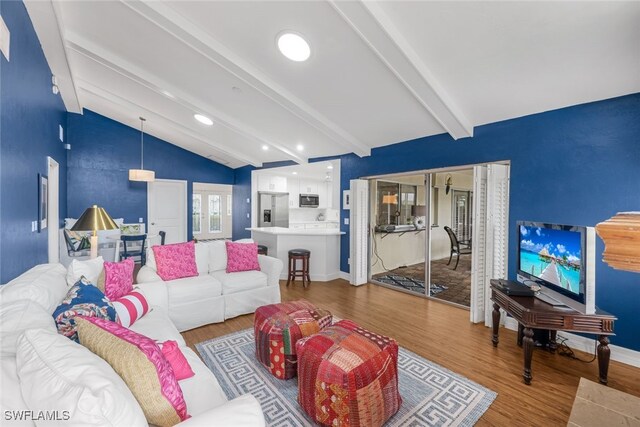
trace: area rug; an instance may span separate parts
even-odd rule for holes
[[[423,280],[396,274],[387,274],[385,275],[375,276],[374,279],[380,282],[390,285],[402,288],[406,290],[418,293],[424,296],[425,292],[425,285]],[[436,284],[432,284],[430,288],[430,296],[434,296],[447,289],[447,286]]]
[[[473,426],[488,408],[496,397],[496,393],[488,389],[400,347],[399,356],[399,387],[403,402],[399,411],[387,422],[386,426]],[[297,403],[297,379],[279,380],[270,375],[267,370],[260,365],[255,356],[254,334],[251,328],[196,344],[197,349],[205,363],[214,374],[229,399],[248,393],[253,394],[261,404],[268,426],[314,426],[313,422],[306,416]]]

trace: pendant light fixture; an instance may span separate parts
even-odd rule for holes
[[[141,130],[141,169],[129,169],[129,181],[152,182],[155,180],[155,172],[150,170],[144,170],[144,135],[143,126],[146,119],[142,117],[139,117],[141,124],[140,128]]]

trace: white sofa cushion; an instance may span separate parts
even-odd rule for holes
[[[153,251],[152,247],[148,247],[146,251],[146,261],[145,266],[150,267],[153,271],[157,272],[157,265],[155,259],[154,251]]]
[[[227,263],[226,244],[224,240],[218,240],[220,241],[205,242],[209,249],[209,271],[212,272],[220,270],[226,270]]]
[[[266,425],[261,406],[257,399],[252,394],[244,394],[230,401],[226,404],[212,409],[204,413],[195,416],[184,421],[177,426],[181,427],[209,427],[213,426],[236,427],[263,427]]]
[[[31,410],[68,410],[70,418],[65,424],[78,425],[116,425],[139,426],[147,425],[145,417],[135,398],[123,381],[108,363],[84,347],[55,332],[41,329],[33,329],[25,332],[19,339],[16,360],[16,365],[23,397]]]
[[[211,273],[211,276],[218,280],[222,285],[222,294],[227,295],[231,294],[264,287],[267,287],[267,275],[260,271],[254,271],[250,271],[227,273],[224,271],[219,271]]]
[[[187,347],[181,345],[180,349],[191,367],[195,375],[192,377],[179,381],[188,410],[190,415],[194,416],[221,405],[228,401],[216,378],[194,351]]]
[[[99,277],[104,267],[104,260],[102,256],[98,256],[96,259],[82,260],[82,261],[74,259],[71,262],[68,268],[66,277],[67,285],[72,287],[83,276],[92,284],[97,286]]]
[[[51,314],[33,300],[19,300],[14,302],[0,305],[0,351],[2,356],[11,356],[16,354],[17,342],[18,338],[25,330],[38,328],[47,329],[53,332],[57,332],[55,322]]]
[[[199,275],[208,274],[209,270],[209,246],[205,243],[195,243],[195,257],[197,269]]]
[[[25,420],[17,421],[13,419],[10,421],[5,418],[6,411],[24,411],[29,409],[20,392],[20,381],[18,377],[16,366],[16,360],[15,356],[2,356],[0,359],[0,378],[2,378],[0,392],[0,409],[3,422],[2,425],[8,425],[12,427],[17,426],[34,426],[33,422],[29,420]]]
[[[60,264],[41,264],[34,267],[8,283],[0,287],[0,301],[4,304],[25,299],[34,301],[49,313],[52,313],[67,293],[68,289],[66,278],[66,269]]]
[[[134,323],[129,329],[140,334],[155,340],[159,342],[163,342],[169,340],[174,340],[181,346],[186,346],[184,339],[169,318],[168,314],[162,307],[152,306],[147,314]]]
[[[222,286],[220,282],[210,275],[198,276],[178,279],[165,282],[167,287],[169,299],[169,305],[183,305],[195,302],[201,300],[222,295]]]

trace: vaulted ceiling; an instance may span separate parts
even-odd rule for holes
[[[554,2],[282,1],[164,1],[25,1],[68,110],[80,113],[84,107],[137,129],[139,115],[147,118],[145,129],[152,135],[232,167],[283,160],[305,163],[308,158],[350,153],[367,156],[371,148],[447,132],[455,139],[472,136],[474,126],[640,91],[640,2]],[[302,34],[311,46],[311,56],[306,62],[292,62],[277,50],[276,37],[285,29]],[[215,125],[206,126],[194,120],[195,112],[211,117]]]

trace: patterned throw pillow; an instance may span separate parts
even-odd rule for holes
[[[192,241],[190,242],[164,245],[160,246],[157,245],[152,247],[157,268],[158,275],[165,281],[188,277],[198,276],[197,267],[195,257],[195,243]]]
[[[149,310],[149,306],[147,301],[143,294],[140,290],[135,290],[112,302],[113,305],[118,315],[118,323],[124,327],[128,328],[145,315]]]
[[[105,277],[104,290],[105,295],[111,300],[115,300],[129,293],[133,288],[133,275],[135,263],[131,257],[120,262],[104,262]]]
[[[88,232],[83,232],[73,231],[68,229],[64,229],[64,236],[66,241],[68,245],[74,252],[83,250],[90,249],[90,238]]]
[[[181,389],[169,363],[158,346],[153,340],[123,327],[115,323],[96,318],[78,317],[77,322],[78,332],[80,343],[109,363],[125,382],[139,403],[149,424],[153,424],[162,427],[175,425],[188,418],[186,403]]]
[[[227,265],[226,272],[228,273],[255,270],[261,270],[258,261],[258,247],[256,243],[239,243],[226,241],[227,259]]]
[[[54,312],[53,315],[59,333],[75,341],[78,341],[75,319],[78,316],[95,317],[115,322],[117,317],[115,309],[107,297],[96,287],[82,277],[76,284],[69,289],[68,293]]]

